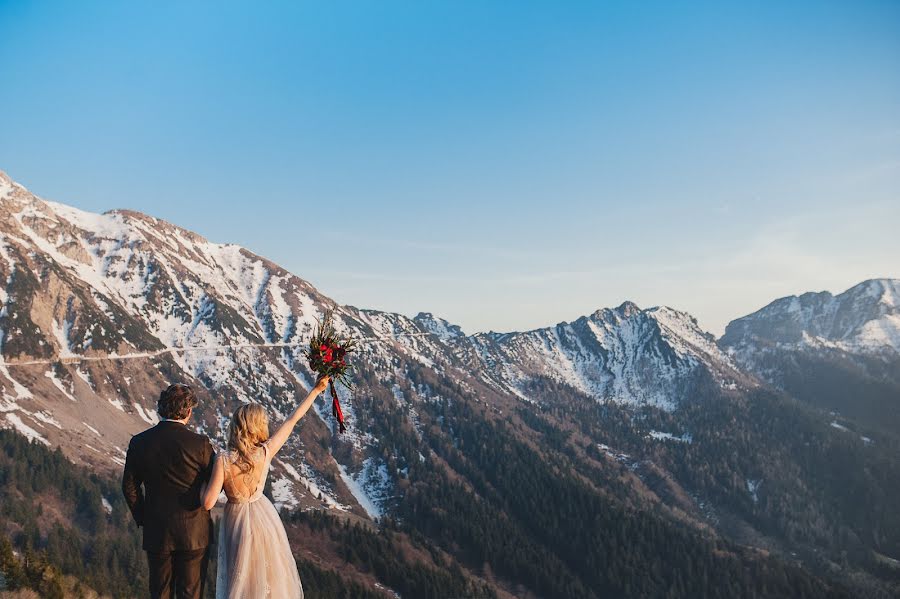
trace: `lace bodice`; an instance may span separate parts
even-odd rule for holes
[[[262,497],[266,479],[271,461],[271,457],[267,443],[263,443],[253,456],[253,467],[248,473],[243,473],[237,463],[238,456],[236,452],[228,451],[222,454],[225,475],[223,488],[229,503],[245,503],[255,501]]]

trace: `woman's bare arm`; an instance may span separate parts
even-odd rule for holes
[[[221,492],[224,482],[224,466],[222,458],[216,458],[212,474],[204,487],[201,491],[201,502],[205,510],[210,510],[214,507]]]
[[[317,383],[304,400],[297,407],[294,411],[279,427],[267,442],[269,452],[272,456],[282,447],[290,435],[298,421],[309,409],[318,395],[326,389],[331,377],[322,377]]]

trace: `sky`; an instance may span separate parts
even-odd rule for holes
[[[728,322],[785,295],[820,290],[839,292],[869,277],[900,277],[900,2],[552,2],[507,1],[165,2],[54,2],[0,0],[0,169],[41,197],[98,212],[119,207],[140,210],[198,232],[211,241],[240,244],[294,272],[341,303],[414,315],[426,310],[461,325],[466,332],[526,330],[565,321],[630,300],[643,307],[666,305],[692,313],[706,330],[720,334]]]

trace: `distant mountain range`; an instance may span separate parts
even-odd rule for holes
[[[364,524],[376,519],[405,539],[433,546],[431,566],[499,596],[544,597],[654,596],[659,589],[676,589],[674,596],[701,596],[735,578],[732,596],[890,595],[898,590],[900,523],[894,504],[900,490],[900,280],[868,280],[836,296],[824,292],[784,298],[731,323],[718,341],[686,313],[667,307],[640,308],[631,302],[549,327],[526,332],[465,334],[461,328],[429,313],[409,316],[336,304],[308,282],[243,247],[210,242],[195,233],[139,212],[115,209],[98,215],[40,199],[0,172],[0,390],[0,424],[48,446],[60,446],[69,459],[105,475],[118,475],[130,436],[155,422],[155,397],[170,381],[190,382],[200,390],[202,406],[194,425],[221,444],[230,413],[242,401],[261,401],[276,419],[303,397],[312,379],[301,353],[316,320],[326,310],[334,310],[341,330],[363,340],[353,392],[341,391],[350,431],[338,437],[326,402],[319,402],[274,465],[270,492],[285,514],[321,510]],[[391,582],[356,567],[359,583],[390,592]],[[656,568],[660,572],[638,583],[632,579]],[[686,580],[680,568],[690,568],[697,575]]]

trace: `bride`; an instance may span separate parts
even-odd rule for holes
[[[245,599],[249,598],[302,599],[304,594],[294,558],[291,552],[284,527],[274,506],[262,493],[272,458],[284,444],[298,421],[308,410],[316,398],[328,385],[330,377],[323,377],[273,435],[269,436],[267,415],[263,407],[255,402],[242,405],[234,413],[229,430],[228,450],[216,458],[213,473],[201,497],[206,510],[212,509],[223,487],[227,498],[218,541],[218,568],[216,586],[216,599]]]

